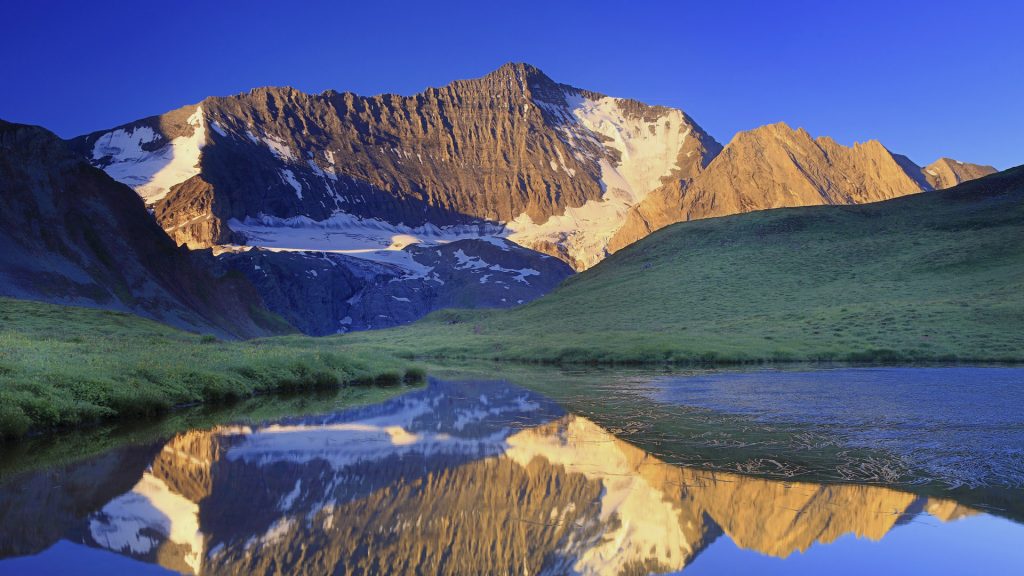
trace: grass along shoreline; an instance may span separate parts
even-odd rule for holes
[[[335,388],[341,386],[392,386],[423,381],[425,372],[408,361],[382,352],[362,350],[356,353],[335,341],[298,336],[288,336],[237,342],[220,341],[212,337],[188,333],[129,314],[0,298],[0,438],[11,438],[115,420],[150,417],[186,405],[224,402],[265,393]]]
[[[407,392],[421,388],[420,384],[403,386],[351,386],[313,391],[287,393],[267,392],[229,403],[211,403],[175,409],[159,418],[149,420],[141,419],[114,420],[75,430],[75,434],[47,434],[31,435],[0,446],[0,485],[18,475],[43,468],[71,465],[114,449],[126,446],[165,442],[174,435],[196,429],[205,429],[225,424],[257,426],[287,417],[302,417],[329,413],[382,402]]]

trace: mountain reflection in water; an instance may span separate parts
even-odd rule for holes
[[[38,553],[60,540],[79,542],[183,573],[282,573],[611,574],[665,572],[683,569],[723,535],[739,548],[781,558],[850,534],[878,541],[898,526],[926,514],[946,522],[977,513],[953,501],[923,497],[885,487],[787,482],[671,466],[535,393],[500,382],[433,382],[426,388],[380,404],[320,417],[289,420],[258,426],[225,426],[179,434],[160,447],[123,449],[57,473],[38,473],[27,482],[0,484],[0,554],[6,557]],[[23,530],[27,520],[48,525],[38,530]],[[117,492],[104,495],[99,485]]]

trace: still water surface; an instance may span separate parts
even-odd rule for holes
[[[611,574],[683,573],[688,574],[1015,574],[1024,572],[1024,491],[1018,483],[1024,427],[1024,369],[949,369],[939,370],[718,373],[683,376],[519,374],[509,380],[433,379],[428,385],[379,404],[310,415],[193,428],[159,441],[132,442],[86,458],[9,475],[0,484],[0,574],[224,573]],[[868,471],[851,484],[826,473],[846,466]],[[877,476],[895,464],[904,466],[886,482]]]

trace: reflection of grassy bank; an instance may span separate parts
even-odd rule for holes
[[[384,353],[362,352],[356,355],[334,341],[294,336],[239,342],[223,342],[214,338],[187,333],[135,316],[91,309],[58,306],[0,298],[0,436],[20,436],[29,431],[39,431],[166,412],[174,406],[236,399],[266,392],[335,388],[340,385],[396,384],[423,379],[423,372]]]
[[[830,206],[774,210],[678,224],[659,231],[613,255],[595,267],[571,278],[549,295],[516,309],[440,311],[409,327],[345,335],[340,341],[386,349],[410,357],[465,358],[558,363],[746,363],[766,361],[835,361],[900,363],[920,361],[1024,361],[1024,175],[1024,166],[949,189],[862,206]]]
[[[817,427],[799,423],[767,423],[737,415],[654,401],[646,393],[652,390],[651,379],[663,376],[700,375],[721,370],[700,369],[680,370],[632,368],[556,368],[494,362],[467,362],[428,366],[432,375],[445,378],[502,379],[538,392],[560,403],[570,413],[584,417],[668,464],[758,477],[827,484],[868,484],[891,487],[924,496],[955,499],[960,503],[1024,522],[1024,488],[996,486],[950,488],[946,480],[913,468],[898,456],[882,450],[854,449]],[[814,364],[793,364],[785,369],[801,370],[814,369]]]
[[[369,386],[284,394],[268,394],[246,399],[230,404],[198,406],[172,412],[151,423],[136,420],[99,426],[72,434],[32,438],[3,446],[0,461],[0,481],[20,473],[42,468],[66,465],[119,447],[163,441],[177,433],[225,424],[256,424],[289,417],[322,414],[357,406],[381,402],[413,389],[406,385],[386,387]]]
[[[471,363],[447,370],[432,370],[432,374],[452,377],[499,378],[536,391],[562,404],[568,412],[582,416],[670,464],[782,478],[799,479],[818,482],[842,482],[916,484],[921,479],[897,462],[881,462],[881,454],[870,451],[854,451],[809,425],[794,424],[783,426],[758,422],[739,416],[693,407],[656,402],[645,393],[655,389],[649,381],[660,376],[681,376],[707,373],[712,370],[673,371],[642,369],[564,369],[488,363],[475,365]]]

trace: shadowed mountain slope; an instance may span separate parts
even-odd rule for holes
[[[252,286],[236,276],[216,279],[193,265],[187,250],[176,246],[147,214],[144,204],[133,191],[69,151],[62,141],[45,129],[0,121],[0,295],[65,304],[75,304],[130,312],[182,328],[236,337],[250,337],[291,331],[287,323],[266,311]]]

